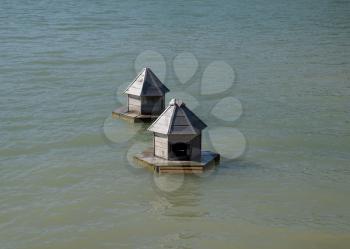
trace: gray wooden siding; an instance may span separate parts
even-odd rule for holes
[[[141,113],[141,98],[137,96],[132,95],[128,95],[128,109],[130,112],[134,112]]]
[[[162,157],[160,158],[168,159],[168,138],[166,137],[159,136],[155,135],[154,140],[154,152],[155,156]]]
[[[169,142],[182,142],[186,143],[189,142],[197,136],[198,135],[175,135],[169,134],[171,135],[168,135]]]
[[[191,155],[191,160],[194,161],[200,161],[201,159],[201,135],[198,136],[192,139],[190,143],[191,143],[191,150],[192,148]]]
[[[141,113],[144,114],[159,114],[163,112],[164,110],[164,96],[158,97],[151,97],[143,96],[141,99]]]

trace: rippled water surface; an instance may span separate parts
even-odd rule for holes
[[[0,0],[0,249],[79,248],[283,248],[349,248],[350,244],[350,47],[350,2],[346,0],[190,1],[100,1]],[[172,194],[160,191],[150,172],[135,168],[128,163],[128,149],[138,143],[150,143],[151,136],[142,125],[129,126],[120,121],[111,121],[109,117],[112,110],[121,104],[116,96],[117,88],[135,76],[134,61],[145,50],[155,51],[164,56],[167,68],[164,81],[170,89],[189,94],[200,104],[194,110],[211,127],[231,127],[243,133],[247,143],[246,153],[236,161],[224,160],[214,174],[206,177],[185,177],[181,188]],[[235,85],[225,92],[224,96],[233,96],[241,102],[244,114],[234,122],[223,121],[208,112],[224,95],[200,96],[201,76],[208,65],[215,60],[223,60],[235,69],[236,76]],[[197,57],[199,68],[187,84],[180,84],[172,66],[173,59],[181,52],[189,52]],[[104,134],[116,130],[120,136],[118,142],[108,140]],[[232,140],[232,134],[216,134],[216,142]],[[207,131],[204,142],[206,148],[213,148]]]

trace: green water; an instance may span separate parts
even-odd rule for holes
[[[350,2],[330,0],[262,1],[92,1],[58,1],[0,0],[0,240],[0,249],[79,248],[306,248],[349,248],[350,244],[350,65]],[[127,152],[137,143],[150,143],[151,135],[144,131],[146,126],[130,126],[120,121],[111,122],[118,131],[117,141],[110,141],[106,136],[105,124],[112,110],[120,104],[116,95],[117,88],[135,76],[134,63],[139,54],[147,50],[155,51],[164,57],[167,68],[164,81],[170,89],[191,94],[200,105],[194,110],[211,128],[230,127],[241,131],[247,142],[245,153],[237,160],[223,160],[219,168],[211,175],[204,177],[193,176],[174,179],[183,181],[181,188],[171,194],[160,190],[152,173],[132,167],[127,159]],[[226,61],[236,72],[234,87],[218,95],[203,96],[200,92],[201,76],[209,64],[217,60]],[[224,96],[233,96],[241,101],[243,113],[235,122],[224,122],[210,114],[211,108]],[[198,70],[187,84],[180,84],[173,67],[173,59],[181,52],[191,52],[198,60]],[[231,143],[233,134],[216,133],[216,140]],[[204,142],[206,148],[215,149],[206,131]]]

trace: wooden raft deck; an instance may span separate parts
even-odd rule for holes
[[[171,161],[157,157],[153,156],[153,148],[147,150],[134,156],[135,161],[142,166],[149,168],[159,173],[201,173],[208,169],[212,168],[219,163],[220,159],[220,154],[208,151],[201,151],[201,161]]]
[[[112,112],[112,117],[121,119],[134,123],[138,123],[142,122],[146,123],[151,122],[158,118],[158,115],[141,115],[137,113],[133,112],[128,112],[128,111],[127,107],[123,106],[116,109]]]

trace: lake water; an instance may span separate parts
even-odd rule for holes
[[[350,21],[350,2],[345,0],[189,1],[124,1],[104,0],[60,1],[0,0],[0,249],[109,248],[320,248],[350,248],[350,242]],[[204,148],[226,150],[224,155],[236,141],[231,131],[240,131],[247,144],[244,154],[236,160],[223,159],[216,171],[207,176],[180,176],[160,179],[148,171],[135,168],[126,160],[145,143],[150,143],[151,136],[142,125],[130,126],[123,122],[110,120],[111,111],[122,104],[116,94],[118,88],[135,77],[135,61],[145,50],[163,55],[166,64],[165,82],[169,88],[192,96],[199,104],[194,110],[209,126],[204,136]],[[230,65],[236,73],[235,83],[229,90],[216,94],[205,96],[199,90],[205,68],[218,59]],[[238,120],[225,121],[208,112],[221,98],[233,96],[242,104],[243,112]],[[198,71],[184,84],[180,83],[173,66],[173,59],[182,52],[192,53],[198,61]],[[215,145],[208,134],[212,127],[227,132],[215,133]],[[167,192],[172,183],[181,185],[176,191]]]

